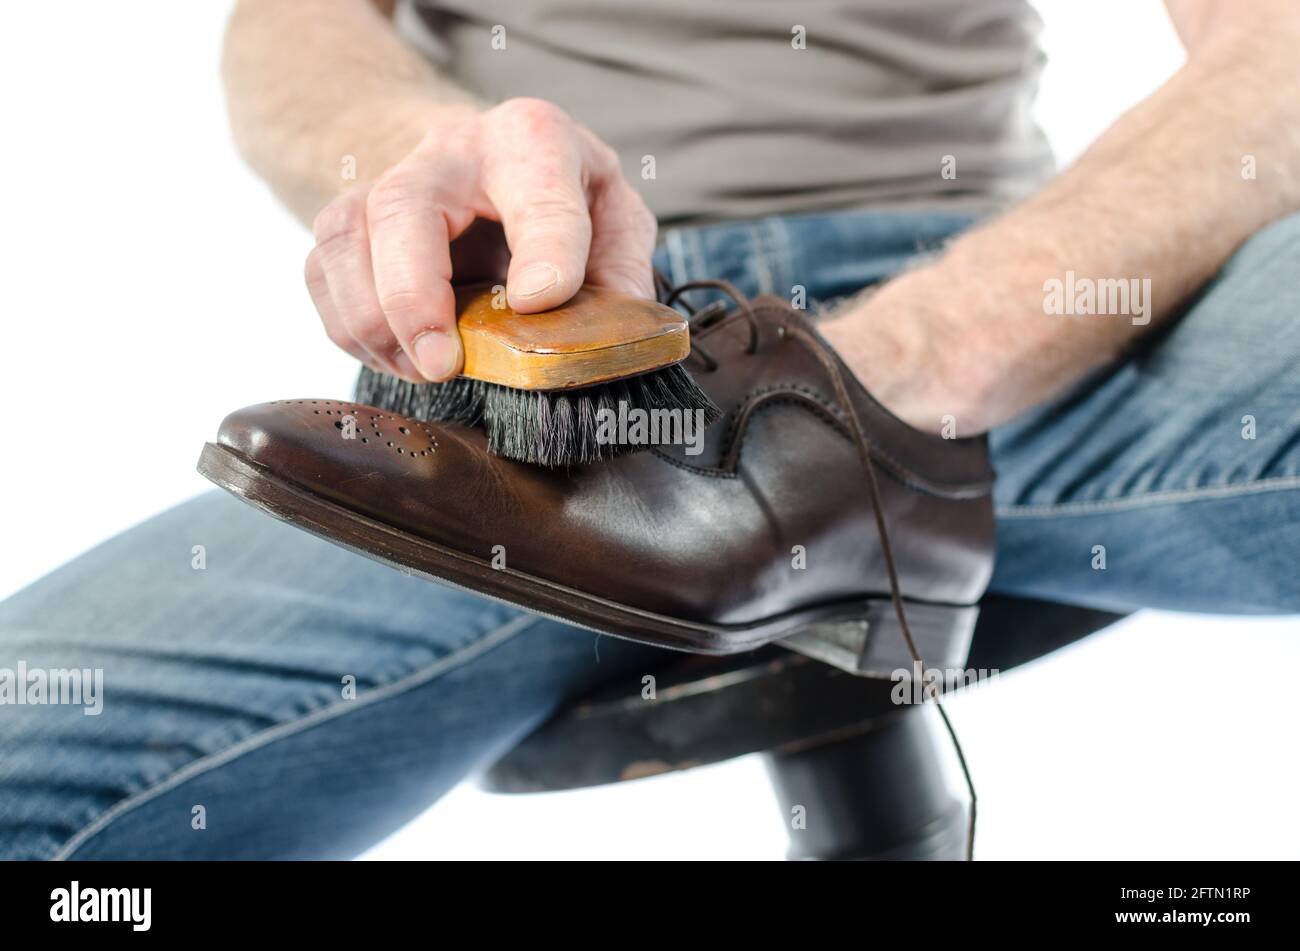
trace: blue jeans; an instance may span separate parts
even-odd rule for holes
[[[101,668],[104,709],[94,717],[71,705],[0,706],[0,858],[342,857],[355,854],[405,823],[466,776],[500,756],[569,698],[614,680],[639,693],[641,675],[663,661],[663,651],[595,635],[400,574],[268,518],[219,492],[180,506],[100,546],[0,604],[0,669]],[[1145,606],[1227,612],[1300,613],[1300,215],[1269,226],[1244,245],[1175,325],[1140,353],[993,434],[1000,547],[993,587],[1000,592],[1125,610]],[[788,295],[797,283],[814,299],[830,300],[887,277],[969,224],[963,217],[854,212],[667,231],[656,262],[675,280],[723,277],[747,292]],[[1096,545],[1106,547],[1106,570],[1094,570]]]

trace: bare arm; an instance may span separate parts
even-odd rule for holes
[[[919,428],[938,431],[942,415],[953,414],[965,435],[990,428],[1047,399],[1119,355],[1174,314],[1248,236],[1269,222],[1300,207],[1300,4],[1288,0],[1169,0],[1168,7],[1188,51],[1188,62],[1161,89],[1121,118],[1071,167],[1032,199],[956,240],[941,260],[900,277],[826,325],[826,333],[864,382],[888,407]],[[1052,316],[1045,312],[1046,281],[1064,279],[1068,271],[1092,279],[1151,279],[1150,312],[1142,318]]]
[[[439,74],[396,34],[390,19],[394,0],[240,0],[228,24],[222,70],[234,139],[247,160],[301,219],[307,223],[331,199],[355,182],[375,179],[415,148],[430,120],[482,108],[472,95]]]

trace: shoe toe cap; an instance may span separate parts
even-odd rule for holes
[[[429,458],[437,453],[440,434],[435,425],[395,415],[365,405],[333,400],[303,399],[277,401],[252,405],[231,413],[221,423],[217,441],[255,463],[274,468],[291,467],[300,456],[329,457],[346,457],[351,465],[365,458],[374,464],[385,456],[414,459]]]
[[[447,524],[449,511],[456,509],[474,484],[483,482],[484,470],[500,462],[486,453],[485,437],[478,429],[416,420],[362,404],[326,399],[301,399],[255,404],[229,414],[220,426],[216,443],[277,478],[347,506],[392,521],[429,525],[429,505],[436,503],[441,511],[440,523]]]

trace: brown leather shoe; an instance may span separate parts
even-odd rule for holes
[[[962,665],[979,601],[991,573],[993,548],[992,477],[984,439],[946,440],[924,434],[903,423],[874,401],[802,315],[777,298],[759,298],[720,317],[716,307],[692,330],[696,348],[687,366],[726,415],[706,432],[702,453],[689,455],[686,446],[660,447],[569,471],[543,469],[489,455],[482,431],[451,424],[421,422],[362,405],[330,400],[289,400],[251,406],[229,415],[199,461],[199,471],[219,485],[282,519],[382,562],[595,630],[673,648],[715,653],[746,650],[777,639],[806,652],[850,651],[860,671],[883,674],[911,662],[901,607],[920,653],[931,666]]]

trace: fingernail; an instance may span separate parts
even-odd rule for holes
[[[547,290],[556,284],[559,279],[558,270],[549,264],[534,264],[524,269],[510,284],[509,291],[515,296],[525,298],[535,296]]]
[[[431,330],[423,333],[415,339],[413,347],[419,370],[426,379],[437,382],[446,380],[455,374],[461,359],[461,347],[458,337],[439,330]]]

